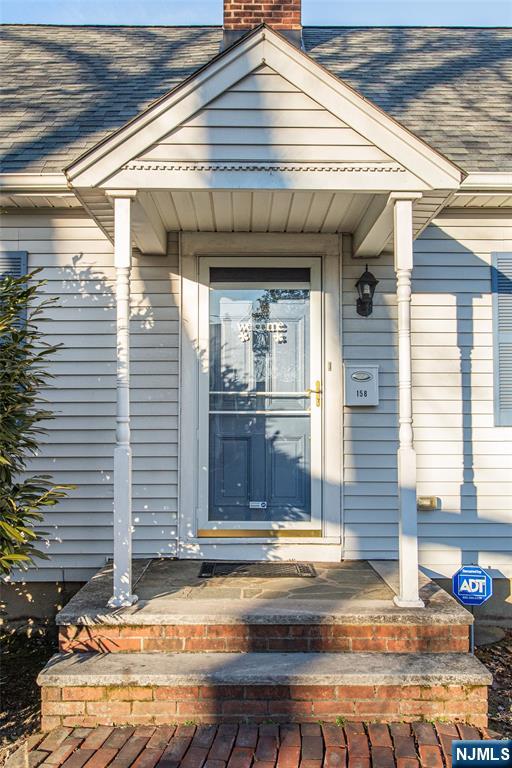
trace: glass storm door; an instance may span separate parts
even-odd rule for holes
[[[227,259],[205,259],[201,271],[201,334],[204,359],[200,390],[200,447],[202,476],[199,510],[199,535],[254,537],[321,535],[321,414],[322,410],[320,261],[311,259],[294,259],[291,266],[276,266],[276,259]]]

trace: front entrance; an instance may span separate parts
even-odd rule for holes
[[[200,265],[200,327],[202,370],[199,389],[200,409],[200,498],[198,518],[198,537],[240,537],[321,536],[322,484],[322,372],[321,259],[296,259],[291,267],[269,259],[244,259],[242,267],[238,258],[202,258]]]
[[[180,477],[179,556],[187,558],[339,561],[342,554],[342,418],[340,318],[340,255],[337,237],[316,235],[187,233],[182,239],[181,278]]]

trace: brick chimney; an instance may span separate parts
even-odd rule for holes
[[[228,46],[250,30],[264,23],[289,38],[292,42],[300,47],[302,39],[301,12],[301,0],[263,0],[259,1],[251,0],[224,0],[224,21],[223,25],[224,35],[224,47]]]

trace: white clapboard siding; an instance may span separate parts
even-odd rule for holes
[[[333,158],[338,162],[358,162],[385,163],[393,160],[357,132],[267,66],[262,66],[254,73],[246,77],[212,101],[202,110],[141,154],[139,159],[146,161],[170,161],[295,162],[332,162]],[[253,220],[253,228],[257,231],[257,226]]]
[[[512,429],[494,427],[491,271],[491,253],[510,249],[511,219],[482,217],[473,210],[470,216],[458,217],[452,213],[435,221],[415,244],[412,325],[415,441],[418,459],[418,493],[439,497],[439,510],[419,513],[420,561],[431,573],[450,576],[463,560],[494,567],[512,576]],[[378,362],[381,370],[381,399],[378,409],[345,409],[344,430],[344,538],[346,557],[397,557],[397,495],[396,491],[397,407],[396,399],[397,369],[395,285],[392,258],[384,256],[370,267],[380,282],[376,292],[374,313],[366,320],[356,314],[354,284],[361,272],[361,263],[345,259],[343,271],[343,348],[345,361]]]
[[[115,273],[112,246],[92,220],[77,211],[4,215],[2,222],[2,249],[27,251],[29,268],[42,267],[40,275],[48,281],[43,292],[58,299],[58,304],[50,309],[41,325],[49,342],[63,344],[49,367],[55,378],[43,394],[57,418],[47,422],[48,434],[43,438],[39,454],[31,461],[29,470],[51,474],[56,482],[75,484],[78,488],[46,515],[42,528],[49,534],[45,550],[52,558],[39,564],[29,577],[42,581],[55,579],[84,580],[112,556],[113,453],[115,437]],[[179,259],[176,236],[169,236],[168,256],[140,256],[135,251],[132,275],[131,342],[131,395],[133,462],[134,555],[139,556],[175,555],[176,550],[178,422]]]
[[[362,318],[355,311],[355,284],[364,266],[345,257],[343,265],[343,356],[345,362],[377,362],[380,367],[380,404],[378,408],[344,408],[344,549],[346,558],[392,558],[397,556],[397,470],[396,455],[398,434],[396,389],[397,383],[395,280],[392,257],[386,255],[370,266],[372,271],[380,281],[375,298],[375,312],[368,318]]]
[[[494,426],[491,253],[512,250],[510,219],[472,211],[468,214],[449,213],[435,221],[416,242],[412,313],[414,426],[418,465],[418,492],[439,498],[437,511],[419,513],[420,560],[430,573],[449,576],[463,560],[479,562],[511,576],[512,468],[512,428]],[[98,568],[112,552],[112,483],[115,418],[115,276],[111,245],[90,219],[76,211],[11,215],[3,217],[3,250],[28,251],[29,268],[42,267],[47,282],[43,293],[59,298],[43,325],[48,341],[63,344],[52,362],[54,385],[43,392],[55,414],[30,469],[52,473],[57,481],[75,483],[78,487],[44,519],[51,561],[43,561],[30,578],[81,580]],[[170,236],[168,257],[135,257],[132,277],[131,390],[133,465],[134,554],[138,556],[175,555],[178,502],[178,402],[179,280],[177,239]],[[363,264],[343,257],[343,360],[378,363],[380,367],[380,407],[344,410],[344,549],[346,558],[397,558],[398,534],[396,453],[398,445],[396,290],[392,256],[384,255],[370,267],[379,280],[372,317],[365,319],[356,314],[354,286]],[[277,76],[264,69],[239,84],[161,143],[168,153],[209,140],[220,152],[228,140],[246,153],[266,144],[296,146],[303,152],[312,143],[321,148],[336,146],[340,158],[345,147],[368,149],[368,143]],[[255,87],[265,94],[261,103],[254,101]],[[256,78],[267,78],[262,87]]]
[[[412,331],[413,335],[414,429],[418,468],[418,491],[421,495],[438,497],[438,509],[434,512],[419,512],[420,562],[432,573],[449,577],[462,562],[477,562],[486,567],[490,566],[512,577],[512,427],[496,427],[494,423],[493,384],[493,342],[491,276],[491,253],[511,250],[512,219],[504,213],[496,215],[473,210],[466,213],[447,212],[434,221],[416,241],[413,283]]]

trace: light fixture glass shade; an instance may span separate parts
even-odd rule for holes
[[[358,314],[367,318],[372,313],[373,307],[373,298],[378,281],[372,273],[368,269],[368,265],[366,265],[365,271],[357,281],[356,284],[356,288],[358,292],[357,309]]]

